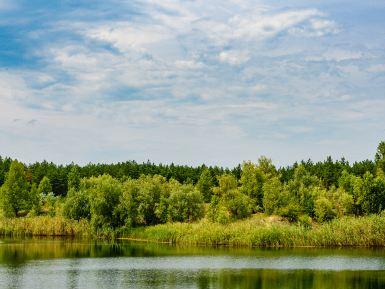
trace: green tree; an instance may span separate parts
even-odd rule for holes
[[[118,226],[120,222],[117,209],[118,207],[122,189],[121,183],[117,180],[108,175],[104,175],[97,177],[93,177],[84,181],[80,188],[84,189],[89,197],[91,217],[91,224],[94,230],[105,229],[105,228],[110,229]]]
[[[248,196],[240,192],[238,188],[238,184],[237,180],[233,175],[229,174],[225,174],[217,177],[219,186],[212,189],[215,195],[214,195],[211,202],[209,207],[209,211],[208,215],[211,220],[222,223],[226,223],[232,220],[240,219],[249,216],[252,212],[252,210],[255,206],[255,201]]]
[[[56,204],[57,199],[53,193],[53,191],[51,183],[49,178],[45,176],[44,176],[40,182],[37,191],[37,193],[40,197],[42,201],[43,209],[45,212],[52,216],[55,214]]]
[[[278,173],[276,168],[272,162],[272,160],[264,156],[261,156],[258,160],[258,167],[261,171],[263,174],[265,179],[269,179],[273,177],[277,176]]]
[[[63,206],[63,215],[67,218],[76,220],[85,219],[90,219],[91,215],[90,206],[90,201],[89,196],[86,190],[82,189],[82,190],[75,191],[74,188],[71,188],[68,193]]]
[[[380,177],[375,177],[369,173],[365,173],[363,180],[363,193],[361,202],[364,211],[368,214],[375,213],[379,213],[385,209],[385,180]]]
[[[51,193],[52,193],[52,186],[49,178],[45,176],[44,176],[42,180],[40,182],[37,191],[37,193],[41,195],[42,196],[46,196]]]
[[[287,205],[288,200],[288,196],[287,192],[284,187],[281,183],[278,177],[274,177],[264,183],[263,188],[263,205],[264,211],[268,214],[272,214],[277,213],[279,209]]]
[[[385,141],[381,141],[383,142],[380,142],[377,148],[377,151],[375,155],[375,161],[377,168],[377,170],[380,170],[380,174],[385,172]]]
[[[262,191],[263,183],[263,174],[260,168],[256,165],[251,162],[243,162],[240,182],[241,184],[240,191],[245,194],[254,199],[258,207],[262,208],[263,190]]]
[[[16,216],[19,211],[22,210],[29,209],[31,205],[29,198],[29,184],[26,177],[25,169],[24,165],[16,160],[11,163],[8,173],[6,175],[5,181],[0,191],[0,202],[2,210],[4,215],[9,217]]]
[[[179,182],[172,180],[168,183],[164,177],[158,175],[150,176],[143,176],[136,180],[129,179],[124,182],[118,211],[123,224],[127,226],[131,226],[152,225],[166,222],[168,219],[168,213],[170,189],[176,186],[180,186]]]
[[[80,174],[78,166],[74,165],[71,169],[68,175],[67,180],[67,184],[68,190],[72,189],[77,190],[79,190],[80,184]]]
[[[237,180],[233,175],[229,174],[224,174],[222,175],[217,177],[218,182],[219,186],[214,188],[213,189],[213,193],[219,196],[223,196],[235,189],[237,189],[238,184]]]
[[[132,227],[137,225],[141,222],[138,217],[138,213],[140,189],[140,185],[138,180],[128,179],[123,183],[122,188],[122,193],[120,197],[118,209],[119,214],[122,225],[128,227]]]
[[[353,207],[352,209],[354,214],[357,215],[361,214],[362,210],[362,206],[361,206],[364,200],[364,198],[363,181],[361,177],[350,174],[345,170],[344,170],[341,175],[338,182],[339,187],[352,196],[353,203]]]
[[[333,201],[336,213],[338,217],[341,217],[345,215],[349,215],[354,213],[354,200],[352,195],[347,192],[343,189],[339,188],[333,194]]]
[[[187,222],[195,221],[199,219],[203,216],[204,212],[203,203],[203,198],[201,193],[191,185],[181,185],[176,187],[171,191],[169,199],[169,204],[168,213],[170,221]]]
[[[41,204],[42,200],[41,196],[38,192],[38,189],[36,184],[34,182],[31,187],[30,194],[29,192],[31,204],[31,210],[29,214],[30,215],[38,215],[40,212],[41,208]]]
[[[202,172],[198,181],[196,185],[197,189],[199,190],[203,197],[205,202],[210,202],[212,195],[212,189],[214,186],[214,180],[211,173],[209,169],[205,168]]]
[[[140,188],[139,193],[137,200],[138,207],[137,208],[137,219],[140,225],[151,225],[160,223],[164,221],[167,214],[167,212],[161,209],[167,210],[167,206],[159,206],[164,202],[160,202],[169,196],[169,185],[164,177],[157,175],[154,176],[142,176],[139,180],[139,184]]]

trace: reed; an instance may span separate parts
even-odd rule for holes
[[[176,244],[208,245],[211,246],[223,245],[235,247],[303,247],[307,246],[312,247],[333,247],[358,246],[362,247],[385,246],[385,217],[377,215],[362,217],[346,217],[334,220],[328,223],[316,224],[309,228],[296,224],[290,224],[284,221],[274,222],[268,222],[259,217],[255,217],[245,220],[223,225],[203,220],[196,223],[172,223],[148,227],[134,229],[129,232],[128,238]]]
[[[247,219],[227,224],[212,223],[206,219],[193,223],[170,223],[153,226],[135,228],[105,229],[97,232],[93,231],[88,221],[78,221],[66,219],[60,216],[54,217],[47,216],[12,218],[0,218],[0,236],[17,237],[44,236],[61,236],[112,239],[118,238],[175,244],[191,245],[245,247],[337,247],[357,246],[362,247],[385,247],[385,215],[373,215],[362,217],[345,217],[326,223],[314,223],[309,227],[290,223],[281,218],[267,217],[260,214]]]
[[[87,221],[78,221],[66,219],[62,217],[40,216],[35,217],[9,218],[0,217],[0,235],[3,236],[16,237],[39,236],[62,236],[85,237],[91,236],[91,232],[89,224]]]

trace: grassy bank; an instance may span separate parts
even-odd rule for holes
[[[115,231],[109,234],[103,233],[92,233],[91,227],[87,221],[80,221],[68,220],[61,217],[53,217],[45,216],[26,218],[0,218],[0,235],[13,237],[34,236],[65,236],[94,238],[120,236],[127,239],[142,240],[153,242],[162,242],[174,244],[197,245],[215,246],[222,245],[237,247],[297,247],[308,246],[321,247],[344,246],[357,246],[364,247],[385,246],[385,216],[375,215],[363,217],[347,217],[320,224],[313,223],[311,227],[306,227],[296,224],[291,224],[279,217],[267,217],[263,215],[255,215],[248,219],[224,225],[203,220],[195,223],[174,223],[123,230],[119,234]]]
[[[37,217],[9,218],[0,218],[0,236],[17,237],[48,236],[88,237],[91,237],[91,232],[89,224],[87,221],[78,221],[66,219],[62,217],[39,216]]]
[[[176,244],[208,245],[210,246],[217,245],[259,247],[291,247],[312,246],[316,247],[339,246],[359,246],[363,247],[376,246],[385,246],[385,218],[377,215],[357,218],[348,217],[337,219],[329,223],[320,224],[316,224],[311,228],[306,228],[302,226],[287,223],[278,219],[255,216],[249,219],[225,225],[216,224],[205,221],[191,224],[183,223],[177,223],[160,225],[135,229],[130,232],[130,238],[160,242],[167,242]]]

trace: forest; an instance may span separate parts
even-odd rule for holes
[[[92,232],[113,232],[123,235],[127,230],[161,224],[192,223],[202,220],[215,224],[230,224],[256,215],[277,216],[289,224],[309,228],[346,217],[357,218],[374,215],[383,216],[382,212],[385,208],[385,141],[379,143],[373,160],[350,163],[344,159],[334,160],[329,156],[322,162],[303,161],[287,167],[276,167],[269,158],[261,157],[256,164],[247,160],[233,169],[205,166],[193,167],[187,166],[154,164],[149,162],[140,164],[133,161],[114,164],[58,165],[44,161],[31,164],[27,164],[8,158],[0,158],[0,210],[3,226],[7,226],[16,220],[34,220],[38,217],[51,218],[80,222]]]

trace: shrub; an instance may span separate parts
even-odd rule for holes
[[[292,202],[291,201],[288,205],[282,208],[278,211],[279,215],[288,219],[290,223],[291,222],[297,222],[300,214],[301,212],[299,205]]]
[[[249,197],[235,189],[229,192],[222,197],[214,196],[210,204],[209,209],[208,215],[209,219],[215,222],[224,223],[234,220],[245,218],[251,215],[254,204],[253,200]]]
[[[307,229],[310,229],[312,226],[312,218],[310,216],[306,215],[300,215],[298,219],[298,221],[299,225]]]
[[[234,190],[230,192],[223,198],[223,204],[228,210],[232,219],[234,220],[241,219],[245,218],[251,215],[253,207],[254,202],[253,201],[250,197],[242,193],[241,194],[238,190]]]
[[[315,212],[317,219],[321,222],[325,221],[329,221],[335,218],[336,217],[336,213],[330,200],[323,196],[322,196],[316,200],[315,205]]]

